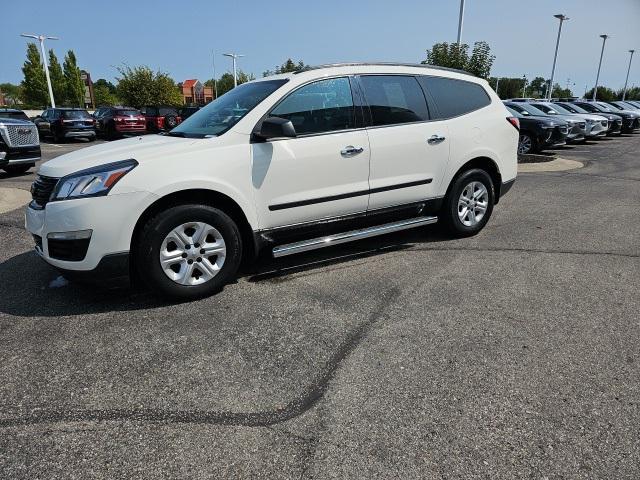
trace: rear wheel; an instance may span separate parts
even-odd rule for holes
[[[177,117],[174,115],[166,115],[164,118],[164,126],[166,130],[170,130],[174,128],[178,125]]]
[[[449,232],[456,237],[465,237],[477,234],[487,223],[491,215],[495,200],[494,185],[490,175],[484,170],[478,169],[472,169],[464,172],[454,179],[450,189],[446,197],[440,218]]]
[[[220,290],[223,286],[234,278],[240,265],[242,254],[242,242],[239,229],[235,222],[224,212],[211,206],[194,204],[177,206],[164,211],[148,221],[141,232],[134,256],[138,277],[156,293],[182,300],[190,300],[210,295]]]

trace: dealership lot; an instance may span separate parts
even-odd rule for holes
[[[257,265],[217,296],[186,304],[165,304],[148,293],[127,289],[112,290],[69,284],[35,256],[31,237],[23,230],[23,208],[0,214],[0,279],[0,478],[214,478],[243,475],[270,478],[382,477],[421,478],[637,478],[640,473],[640,353],[639,297],[640,273],[640,134],[558,149],[562,157],[585,162],[584,168],[564,172],[522,173],[488,225],[477,237],[447,242],[434,227]],[[34,174],[9,178],[0,173],[0,187],[28,189]],[[86,145],[81,143],[42,146],[45,160]]]

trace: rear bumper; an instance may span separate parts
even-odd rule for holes
[[[67,130],[63,131],[63,136],[66,138],[93,137],[97,136],[95,130],[91,129],[86,129],[88,130]]]
[[[130,133],[137,132],[135,133],[145,132],[146,130],[146,125],[120,125],[116,124],[115,126],[115,130],[121,133]]]

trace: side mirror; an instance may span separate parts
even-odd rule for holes
[[[279,117],[267,117],[262,123],[260,130],[256,134],[257,137],[267,140],[277,138],[295,138],[297,135],[294,127],[291,121],[287,119]]]

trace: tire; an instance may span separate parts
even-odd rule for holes
[[[170,130],[174,128],[178,125],[177,117],[174,115],[166,115],[164,118],[164,129],[166,130]]]
[[[135,245],[133,262],[136,269],[137,278],[147,285],[154,293],[183,301],[192,300],[211,295],[221,290],[224,285],[235,278],[241,262],[243,245],[239,228],[233,220],[224,212],[211,206],[198,204],[187,204],[173,207],[160,213],[146,222]],[[163,268],[161,262],[161,252],[168,261]],[[212,252],[208,258],[206,252],[202,254],[204,247]],[[193,243],[181,245],[179,239]],[[205,233],[204,239],[198,238],[201,232]]]
[[[440,219],[449,233],[455,237],[466,237],[475,235],[482,230],[488,221],[492,213],[495,200],[495,189],[491,176],[483,169],[471,169],[460,174],[453,180],[445,199],[440,215]],[[470,213],[465,215],[464,198],[461,194],[465,193],[465,198],[469,198],[470,189],[471,187],[476,195],[473,208],[475,221],[471,221]],[[482,217],[478,219],[480,215],[482,206],[484,206]],[[476,201],[481,198],[484,201]],[[464,217],[460,218],[462,213]]]
[[[7,166],[3,167],[3,171],[4,169],[6,173],[13,175],[18,175],[26,173],[32,166],[33,165],[15,165],[11,166]]]
[[[521,132],[519,136],[518,149],[518,154],[528,154],[537,152],[537,143],[534,137],[528,133],[523,133]]]
[[[115,129],[115,127],[112,123],[108,123],[105,129],[105,136],[107,140],[115,140],[117,137],[117,133]]]

